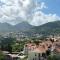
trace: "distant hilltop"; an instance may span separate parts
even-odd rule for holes
[[[17,30],[17,32],[21,31],[25,31],[33,27],[31,26],[33,25],[31,25],[26,22],[24,22],[14,25],[12,25],[8,23],[0,23],[0,32],[16,32]]]
[[[38,26],[36,26],[32,28],[28,31],[26,32],[30,34],[35,34],[48,35],[55,35],[59,34],[60,36],[60,21],[56,21],[52,22],[49,22],[45,24]]]
[[[56,34],[54,35],[60,34],[60,21],[55,21],[53,22],[49,22],[45,24],[38,26],[33,26],[27,23],[28,22],[23,22],[15,25],[11,25],[7,23],[0,23],[0,32],[21,32],[21,31],[27,34],[38,34],[45,35],[49,35]]]

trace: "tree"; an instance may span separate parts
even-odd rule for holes
[[[2,51],[0,51],[0,60],[4,60],[4,56],[5,57]]]
[[[47,60],[60,60],[60,55],[58,54],[54,55],[49,55]]]
[[[14,38],[9,37],[7,38],[2,38],[1,41],[0,46],[1,44],[1,49],[4,50],[11,52],[12,52],[12,45],[15,43],[16,39]]]

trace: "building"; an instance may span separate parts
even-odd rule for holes
[[[36,44],[32,42],[31,44],[31,42],[27,44],[25,44],[24,49],[25,54],[28,54],[28,60],[41,60],[46,59],[47,56],[51,54],[52,55],[56,52],[60,53],[60,41],[59,41],[54,38],[52,38],[46,41],[39,42],[39,44],[37,46]]]

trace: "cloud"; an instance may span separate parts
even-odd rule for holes
[[[35,8],[35,4],[34,1],[31,0],[1,0],[1,2],[0,2],[2,4],[2,3],[5,3],[3,5],[0,5],[0,22],[10,22],[11,23],[11,22],[17,22],[18,23],[18,22],[25,21],[27,20],[27,17],[32,13],[32,11]],[[21,20],[21,19],[23,19]],[[10,22],[10,21],[12,21]],[[18,18],[17,18],[18,17]]]
[[[36,0],[0,0],[0,22],[7,22],[14,25],[15,24],[25,21],[26,21],[33,25],[37,25],[35,26],[39,25],[52,21],[59,20],[60,18],[60,17],[55,14],[51,14],[50,12],[50,14],[46,14],[43,12],[42,11],[43,9],[47,9],[48,8],[45,3],[46,2],[42,2],[38,3],[38,0],[34,1]]]
[[[38,12],[35,12],[32,18],[32,20],[30,24],[37,26],[44,24],[48,22],[52,22],[58,20],[60,20],[60,17],[55,14],[45,14],[41,11],[36,11]]]

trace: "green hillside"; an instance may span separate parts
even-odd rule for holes
[[[60,21],[53,21],[55,22],[50,22],[43,25],[34,27],[32,28],[28,31],[26,32],[29,34],[33,34],[37,33],[45,35],[56,34],[60,34]]]

